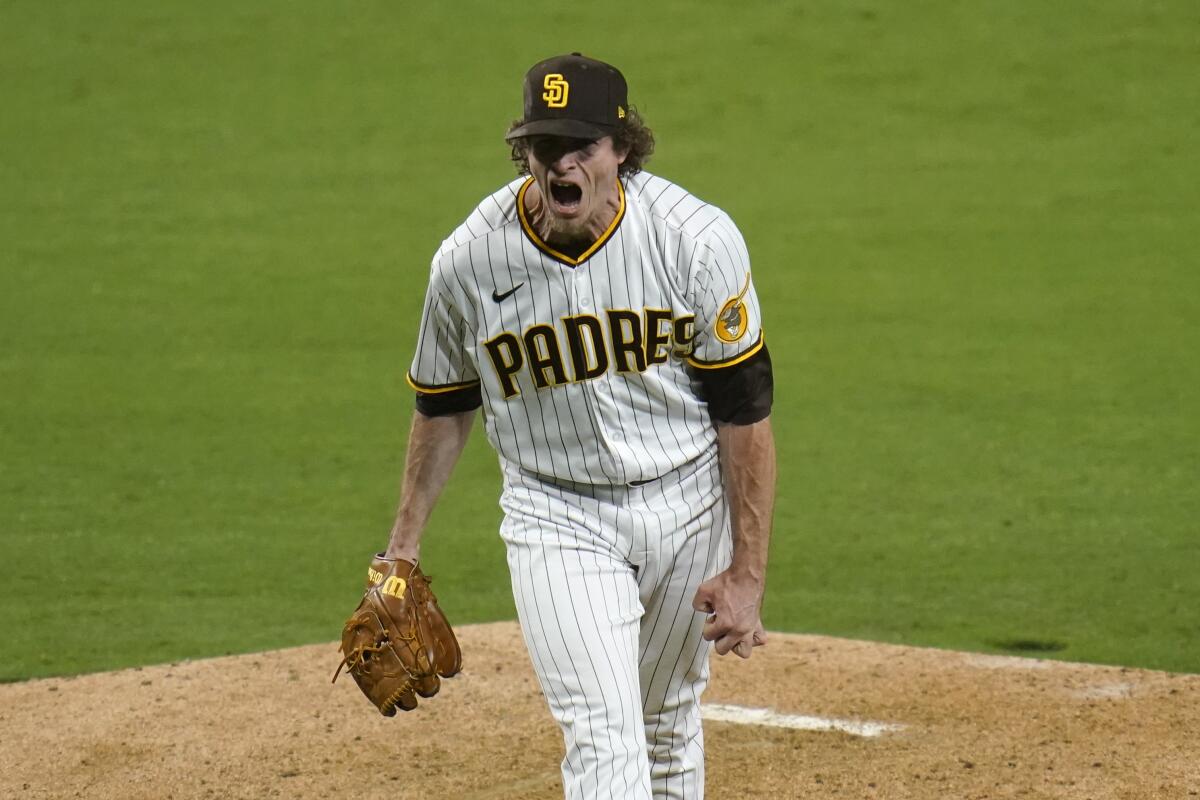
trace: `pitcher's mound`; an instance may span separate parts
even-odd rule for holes
[[[416,711],[385,720],[361,695],[351,679],[329,682],[339,658],[334,644],[0,686],[0,796],[7,798],[339,798],[404,800],[558,798],[562,741],[539,692],[515,622],[461,627],[465,670]],[[1200,676],[937,651],[811,636],[775,635],[747,661],[713,657],[713,682],[704,698],[710,719],[705,723],[709,798],[729,798],[1122,798],[1200,798]]]

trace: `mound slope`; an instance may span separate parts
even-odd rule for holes
[[[417,712],[386,720],[373,711],[350,680],[328,683],[338,660],[333,644],[0,686],[0,796],[18,798],[323,798],[350,793],[357,798],[465,798],[469,800],[561,797],[557,769],[563,745],[539,692],[514,622],[462,627],[466,671]],[[709,796],[788,798],[1184,798],[1200,796],[1200,676],[948,652],[811,636],[776,635],[747,662],[714,657],[714,679],[704,701],[820,717],[893,723],[905,727],[875,738],[718,721],[706,722]]]

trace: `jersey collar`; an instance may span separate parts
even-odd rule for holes
[[[619,208],[612,222],[599,238],[577,258],[573,258],[556,250],[541,239],[529,221],[524,201],[527,189],[534,183],[533,177],[529,177],[521,187],[517,197],[517,209],[522,230],[532,243],[539,249],[553,258],[571,267],[577,267],[593,255],[610,239],[622,220],[626,209],[626,201],[623,185],[618,178],[617,185],[619,196]]]

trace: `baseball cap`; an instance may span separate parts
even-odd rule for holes
[[[619,70],[609,64],[583,56],[578,52],[551,58],[534,65],[526,74],[524,82],[524,116],[521,125],[506,135],[506,140],[541,134],[593,139],[611,134],[625,117],[627,106],[627,83]]]

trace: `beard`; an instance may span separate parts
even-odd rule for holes
[[[589,235],[588,227],[588,221],[586,217],[578,217],[567,219],[558,217],[548,210],[545,214],[543,223],[545,230],[545,237],[547,241],[568,242],[574,242],[587,239]]]

